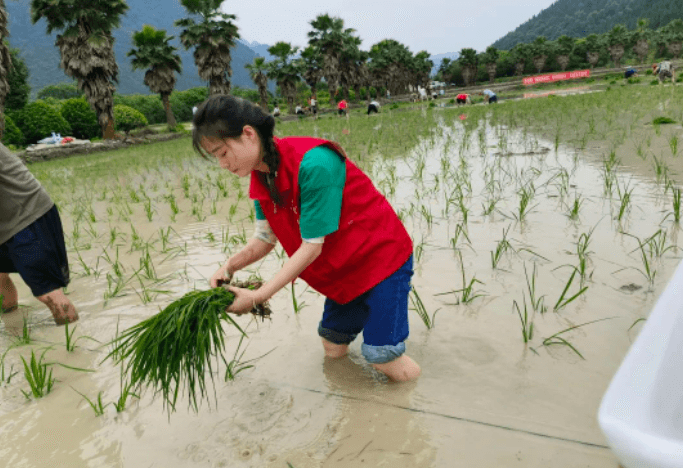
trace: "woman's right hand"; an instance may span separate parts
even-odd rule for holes
[[[219,286],[230,282],[234,273],[230,268],[227,261],[227,263],[219,268],[212,276],[210,280],[210,287],[215,288]]]

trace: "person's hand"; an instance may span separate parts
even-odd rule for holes
[[[250,311],[257,304],[264,302],[257,291],[244,288],[240,288],[231,286],[227,289],[235,294],[234,302],[226,310],[227,312],[241,315]]]
[[[226,263],[226,265],[220,267],[212,276],[210,280],[210,288],[216,288],[222,284],[230,282],[234,273],[232,270],[231,272],[229,268]]]

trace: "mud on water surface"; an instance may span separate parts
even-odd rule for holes
[[[294,314],[291,288],[284,290],[271,299],[272,320],[261,321],[247,315],[238,318],[250,337],[241,361],[256,360],[233,381],[223,382],[222,367],[215,384],[217,407],[204,405],[197,415],[181,406],[170,418],[148,392],[132,399],[120,414],[110,405],[99,418],[76,390],[95,400],[100,391],[106,404],[119,397],[120,370],[103,360],[108,348],[84,339],[72,354],[64,350],[64,333],[18,279],[22,309],[3,317],[2,350],[12,343],[11,333],[28,315],[34,344],[9,350],[5,365],[20,369],[21,357],[52,343],[48,360],[96,371],[84,373],[54,365],[55,389],[43,399],[27,402],[20,390],[28,387],[22,374],[0,387],[0,458],[12,467],[358,467],[618,466],[597,426],[596,415],[600,399],[639,328],[680,259],[677,233],[670,216],[671,198],[645,165],[637,167],[638,157],[624,158],[615,173],[613,192],[605,194],[604,167],[597,148],[578,151],[500,124],[466,129],[456,116],[443,112],[427,137],[403,155],[364,161],[363,166],[403,218],[416,246],[413,285],[435,325],[429,330],[415,311],[411,311],[408,354],[422,366],[422,376],[412,384],[390,384],[365,363],[360,353],[361,336],[352,344],[349,356],[336,360],[326,359],[316,331],[324,300],[298,280],[294,287],[300,313]],[[67,291],[80,312],[77,334],[107,343],[117,331],[141,321],[193,287],[202,288],[221,262],[251,234],[246,182],[216,174],[218,169],[193,159],[172,167],[145,168],[136,178],[109,185],[58,197],[70,246],[69,253],[74,278]],[[659,252],[646,251],[657,274],[651,283],[644,272],[639,242],[663,230]],[[266,280],[277,272],[285,257],[279,251],[236,277],[245,279],[255,272]],[[565,299],[588,287],[574,300],[554,310],[579,260],[578,248],[585,239],[583,282],[576,275]],[[492,268],[492,254],[505,235],[511,247]],[[631,202],[619,221],[619,190],[631,189]],[[226,356],[234,356],[239,333],[229,328]],[[528,343],[523,341],[523,306],[534,329]],[[569,209],[578,194],[583,201],[577,219],[569,219]],[[531,194],[527,212],[520,214],[521,193]],[[147,195],[131,201],[128,186]],[[221,197],[217,183],[231,186],[227,197]],[[153,261],[153,272],[140,261],[147,253]],[[45,185],[53,195],[58,189],[46,180]],[[385,114],[378,125],[388,125],[390,117]],[[461,290],[471,283],[470,298]],[[169,198],[177,200],[177,215]]]

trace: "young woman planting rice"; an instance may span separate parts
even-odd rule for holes
[[[333,142],[309,137],[274,138],[275,119],[249,102],[233,96],[216,95],[201,104],[193,119],[193,145],[202,156],[216,158],[220,166],[240,177],[251,176],[249,196],[254,200],[257,216],[255,235],[242,250],[232,256],[210,279],[213,288],[239,270],[263,258],[280,242],[290,258],[273,278],[257,290],[228,287],[236,296],[228,312],[242,314],[268,299],[299,276],[326,298],[323,316],[318,328],[326,356],[336,358],[345,356],[350,342],[363,330],[362,354],[375,368],[397,382],[418,378],[421,368],[405,354],[405,341],[408,336],[408,298],[412,268],[412,241],[393,209],[364,173],[348,159],[341,148]]]

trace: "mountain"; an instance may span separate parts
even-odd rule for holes
[[[441,63],[444,58],[448,58],[452,60],[452,61],[457,60],[459,56],[459,52],[450,52],[448,53],[432,55],[429,58],[433,61],[434,65],[431,71],[431,76],[435,76],[438,71],[439,67]]]
[[[268,62],[276,58],[267,52],[271,45],[264,44],[254,41],[250,42],[245,40],[238,40],[252,50],[259,56],[264,57]]]
[[[683,1],[679,0],[559,0],[492,44],[502,50],[508,50],[518,43],[529,43],[539,36],[545,36],[548,40],[553,40],[564,34],[574,37],[584,37],[589,34],[607,32],[617,24],[623,24],[630,29],[634,29],[638,18],[646,18],[650,20],[650,29],[656,29],[669,23],[672,19],[683,18]]]
[[[114,51],[119,67],[119,81],[116,92],[123,94],[150,94],[149,88],[143,83],[145,70],[131,71],[130,58],[125,56],[132,47],[132,34],[142,28],[143,24],[149,24],[158,29],[165,29],[169,35],[176,36],[172,42],[177,48],[182,60],[183,72],[177,76],[176,91],[207,85],[198,75],[193,56],[194,49],[186,50],[180,45],[179,36],[181,29],[174,26],[174,21],[189,16],[179,1],[127,0],[129,7],[127,14],[121,18],[121,27],[112,32],[115,38]],[[59,66],[60,55],[55,43],[57,33],[46,35],[46,22],[43,18],[33,26],[30,19],[30,0],[5,1],[9,17],[10,46],[20,50],[20,56],[25,60],[30,73],[29,82],[33,96],[45,86],[62,82],[73,82]],[[253,62],[257,54],[245,44],[236,40],[236,46],[231,51],[232,85],[247,88],[256,88],[243,65]]]

